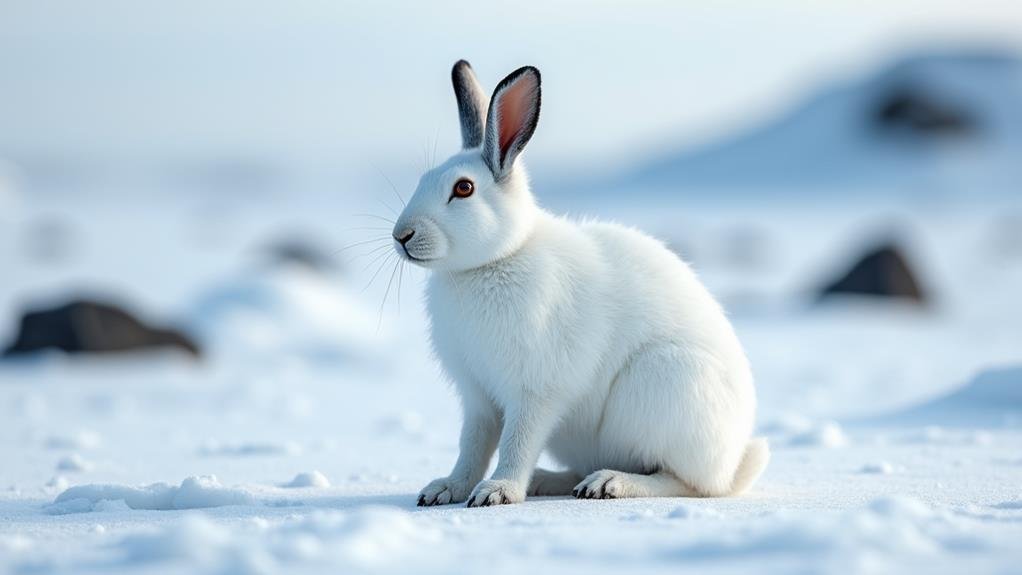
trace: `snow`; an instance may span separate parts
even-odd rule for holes
[[[963,427],[995,427],[999,426],[1014,427],[1020,423],[1022,399],[1022,367],[1000,367],[985,371],[961,388],[951,393],[882,418],[902,423],[919,422]],[[923,428],[929,439],[939,439],[943,433],[942,428],[932,425],[928,425]],[[989,441],[989,435],[980,435],[973,438],[979,442]]]
[[[126,509],[165,510],[178,510],[252,504],[256,502],[255,496],[245,489],[224,487],[214,475],[189,477],[183,480],[179,486],[171,486],[165,483],[159,483],[138,487],[110,484],[90,484],[74,486],[59,494],[47,510],[53,514],[79,513],[97,510],[97,506],[110,502],[122,502]]]
[[[93,464],[84,459],[83,457],[76,453],[61,458],[58,462],[56,468],[58,471],[73,472],[83,472],[91,470],[93,468]]]
[[[805,431],[797,434],[791,437],[788,442],[790,446],[812,446],[826,448],[837,448],[845,446],[848,442],[848,438],[837,423],[832,421],[824,422]]]
[[[204,456],[223,456],[227,457],[262,456],[296,454],[301,451],[301,447],[293,442],[280,443],[270,442],[249,442],[234,444],[226,444],[210,439],[199,448],[199,453]]]
[[[191,312],[192,324],[208,344],[215,346],[230,341],[230,351],[250,357],[260,357],[263,353],[279,351],[319,361],[361,361],[373,355],[381,338],[375,316],[353,298],[339,282],[303,265],[285,263],[271,268],[261,267],[246,271],[200,295]]]
[[[130,280],[157,310],[199,326],[210,351],[200,363],[162,354],[114,359],[52,357],[0,364],[0,398],[7,431],[0,440],[0,569],[56,574],[89,570],[119,572],[250,573],[346,571],[403,573],[544,572],[772,572],[1011,571],[1022,558],[1015,542],[1021,535],[1022,423],[1022,336],[1015,328],[1022,315],[1013,287],[1017,273],[1003,254],[976,259],[997,206],[911,214],[914,254],[940,297],[935,312],[854,300],[812,309],[798,302],[821,260],[853,253],[856,224],[892,209],[777,206],[753,216],[739,208],[697,204],[680,213],[643,213],[596,206],[668,238],[691,233],[698,248],[732,236],[720,215],[757,227],[770,255],[757,264],[722,256],[717,248],[696,249],[695,266],[713,290],[734,305],[732,315],[760,382],[760,430],[773,444],[770,468],[749,494],[731,499],[579,501],[568,498],[532,498],[522,505],[471,510],[458,506],[415,508],[416,491],[447,472],[457,455],[458,405],[429,354],[419,297],[423,273],[407,273],[399,315],[394,293],[380,312],[385,284],[360,292],[374,270],[358,262],[317,277],[304,270],[243,265],[234,273],[225,265],[239,250],[165,246],[195,256],[190,278],[147,271]],[[149,253],[95,236],[96,247],[77,256],[101,267],[118,248],[126,271]],[[230,308],[285,327],[275,338],[257,343],[240,336]],[[263,245],[264,215],[223,228],[242,245]],[[64,279],[24,262],[23,289]],[[234,302],[222,297],[225,275],[261,297]],[[319,319],[300,293],[336,299]],[[0,288],[2,301],[17,302],[23,292],[10,284]],[[201,322],[197,300],[223,312]],[[168,219],[149,223],[164,237],[175,233]],[[103,220],[107,207],[90,206],[90,217]],[[62,458],[80,463],[71,469],[54,471]],[[114,235],[126,232],[123,222],[105,228]],[[342,325],[347,307],[361,310]],[[329,337],[330,354],[315,339]],[[668,226],[671,221],[699,222],[692,226]],[[830,241],[806,243],[807,234]],[[972,274],[955,273],[965,261]]]
[[[884,461],[881,462],[864,464],[860,469],[860,473],[869,474],[890,474],[895,472],[895,468],[891,463]]]
[[[1022,60],[1014,51],[979,48],[915,52],[857,77],[839,80],[793,104],[786,113],[708,144],[677,152],[628,172],[614,185],[637,185],[666,192],[732,191],[813,194],[825,188],[831,193],[843,192],[864,195],[881,193],[935,195],[975,194],[978,186],[984,195],[1009,192],[1020,175],[1017,163],[1010,160],[1022,151],[1022,133],[1016,104],[1021,92],[1016,78],[1022,70]],[[919,94],[962,112],[968,122],[974,123],[976,132],[952,141],[916,139],[911,133],[881,134],[870,125],[871,117],[887,98],[906,91]]]
[[[524,504],[480,509],[415,507],[417,490],[448,472],[458,454],[459,404],[431,357],[421,297],[425,273],[408,267],[398,275],[373,244],[344,248],[369,238],[388,243],[386,223],[354,213],[378,211],[380,181],[328,182],[321,190],[223,198],[152,191],[19,195],[18,211],[0,211],[0,340],[11,338],[19,309],[81,292],[107,294],[197,337],[206,351],[200,361],[158,353],[103,358],[50,355],[0,363],[0,573],[300,573],[341,572],[422,573],[762,573],[1015,572],[1022,556],[1022,299],[1022,245],[1016,230],[1022,206],[1002,191],[965,186],[979,201],[919,200],[906,193],[876,201],[896,184],[878,186],[868,200],[823,189],[813,202],[770,197],[747,201],[709,197],[547,195],[537,176],[537,195],[555,211],[610,218],[645,229],[682,252],[729,311],[757,378],[759,431],[771,441],[772,462],[752,491],[737,498],[580,501],[569,498],[530,498]],[[897,237],[936,297],[928,308],[846,298],[815,307],[813,289],[880,237]],[[336,271],[268,263],[257,251],[271,238],[291,237],[296,229],[342,260]],[[67,232],[57,262],[32,256],[39,226]],[[402,193],[414,182],[395,177]]]
[[[281,486],[291,488],[325,488],[330,487],[330,481],[324,474],[318,471],[304,472],[298,474],[289,482]]]
[[[46,447],[50,449],[61,450],[81,450],[94,449],[100,446],[101,442],[100,436],[94,432],[85,430],[67,435],[57,435],[51,436],[46,439]]]

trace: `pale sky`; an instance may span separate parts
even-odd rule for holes
[[[40,0],[29,2],[0,1],[0,156],[11,150],[118,158],[244,154],[318,162],[417,160],[438,136],[440,153],[451,152],[459,137],[448,69],[458,57],[469,59],[488,88],[517,66],[533,63],[544,73],[544,103],[540,126],[529,152],[550,167],[624,163],[663,144],[694,143],[764,116],[797,100],[825,79],[846,77],[882,61],[899,50],[939,42],[990,42],[1022,49],[1022,2],[997,0],[706,2],[600,2],[533,0],[490,4],[449,2],[376,2],[363,4],[329,1],[272,2],[184,0],[162,3],[127,0]]]

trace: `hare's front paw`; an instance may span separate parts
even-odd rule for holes
[[[468,507],[488,506],[522,502],[525,498],[525,488],[509,480],[484,480],[477,485],[469,498]]]
[[[466,481],[448,477],[434,480],[421,490],[417,502],[417,506],[429,506],[463,502],[467,499],[472,487],[470,483]]]

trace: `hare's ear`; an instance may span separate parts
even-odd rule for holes
[[[501,181],[509,174],[517,157],[533,135],[538,121],[541,101],[541,79],[539,71],[535,67],[527,66],[515,71],[502,80],[495,90],[490,102],[486,122],[486,130],[482,153],[496,180]]]
[[[462,139],[463,148],[468,149],[480,146],[483,140],[486,109],[488,104],[486,95],[479,83],[469,63],[464,60],[459,60],[452,69],[452,82],[457,101]]]

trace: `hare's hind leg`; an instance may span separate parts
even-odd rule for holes
[[[669,472],[662,471],[647,475],[604,469],[592,473],[575,486],[571,493],[576,497],[582,499],[598,499],[652,497],[693,497],[699,495]]]
[[[532,496],[560,496],[572,494],[572,488],[581,480],[581,476],[571,471],[567,471],[555,472],[537,468],[532,477],[527,491],[527,495]]]
[[[639,350],[618,374],[607,398],[599,432],[600,456],[598,470],[579,485],[585,493],[607,493],[604,483],[612,486],[610,497],[665,496],[723,496],[732,492],[732,483],[751,436],[754,410],[751,382],[735,376],[721,360],[697,349],[684,348],[672,343],[662,343]],[[652,475],[632,475],[621,471],[645,474],[655,471]]]

